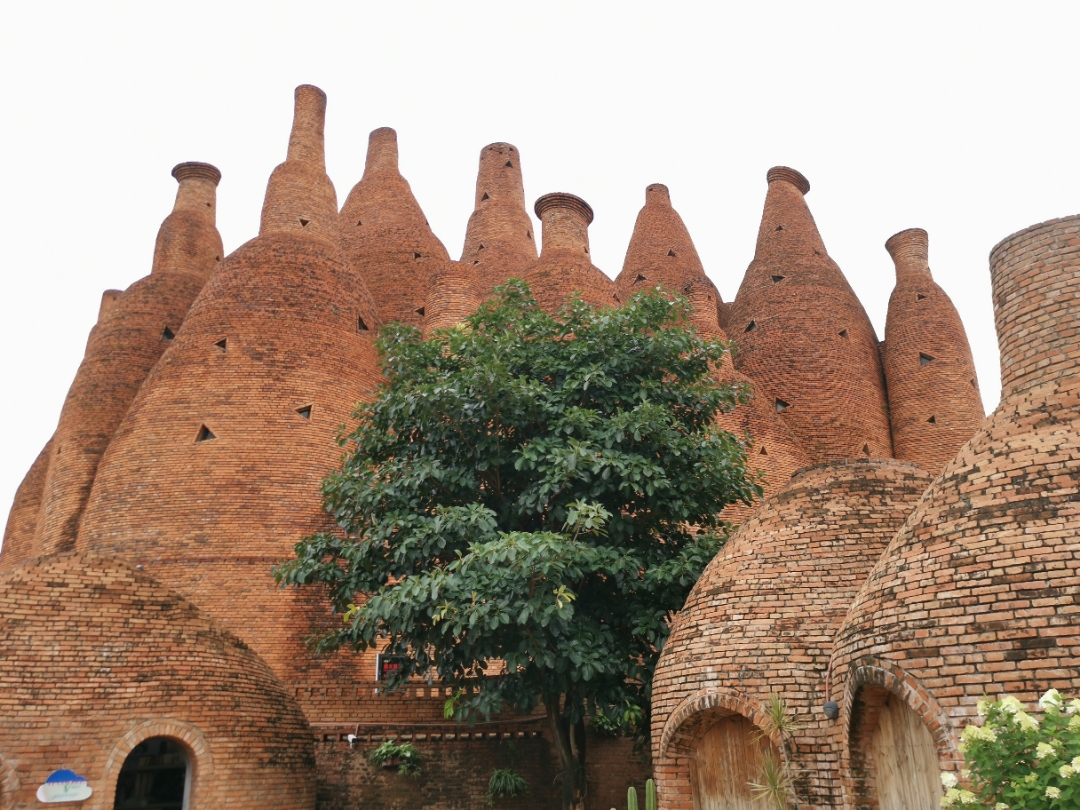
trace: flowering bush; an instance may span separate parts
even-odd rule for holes
[[[941,776],[946,793],[941,802],[943,807],[968,806],[992,808],[996,810],[1080,809],[1080,700],[1065,702],[1057,690],[1051,689],[1038,701],[1043,713],[1041,721],[1026,712],[1019,700],[1009,695],[998,702],[980,701],[977,712],[985,719],[982,726],[969,725],[964,728],[960,745],[968,766],[959,775],[944,771]]]

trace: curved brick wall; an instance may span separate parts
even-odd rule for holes
[[[334,439],[339,425],[349,422],[356,402],[370,395],[380,381],[372,331],[358,325],[376,321],[361,278],[342,257],[338,242],[299,223],[300,215],[334,193],[318,162],[298,159],[291,146],[288,163],[302,163],[271,175],[264,212],[274,202],[275,217],[264,216],[264,232],[224,260],[192,307],[184,327],[144,385],[103,459],[80,532],[79,548],[113,554],[144,565],[146,572],[193,600],[258,651],[279,676],[304,695],[305,710],[319,701],[330,683],[345,690],[357,679],[369,680],[374,667],[345,654],[320,662],[306,653],[305,638],[329,618],[317,591],[278,590],[269,571],[303,535],[331,527],[321,507],[320,481],[337,464],[342,451]],[[354,688],[347,698],[323,702],[311,720],[356,717],[356,702],[371,693]],[[298,120],[302,123],[308,92],[298,93]],[[276,184],[288,180],[294,200]],[[322,692],[310,690],[312,679],[321,682]],[[295,184],[303,177],[312,192]],[[267,230],[280,221],[282,230]]]
[[[769,185],[754,258],[749,266],[737,296],[728,313],[728,333],[740,345],[735,367],[757,382],[763,392],[774,398],[776,408],[814,462],[863,456],[892,457],[892,446],[883,376],[876,337],[868,317],[838,266],[828,255],[803,196],[810,186],[798,172],[779,166],[768,173]]]
[[[163,221],[157,238],[152,272],[120,294],[103,297],[100,318],[89,338],[86,353],[67,396],[53,441],[53,455],[44,487],[35,536],[35,554],[44,554],[74,548],[81,517],[102,455],[146,377],[181,326],[190,305],[222,257],[222,242],[215,225],[216,187],[221,173],[208,164],[184,163],[172,170],[179,183],[174,211]]]
[[[362,277],[374,300],[383,323],[400,321],[422,327],[426,297],[434,274],[441,270],[449,259],[446,249],[433,233],[407,182],[399,173],[397,138],[394,129],[380,128],[370,134],[365,173],[346,199],[339,218],[346,258]]]
[[[833,638],[859,585],[929,482],[929,476],[913,465],[890,460],[858,460],[825,464],[804,470],[745,523],[707,568],[677,619],[654,676],[652,708],[654,769],[662,808],[693,808],[689,763],[698,741],[718,719],[734,711],[756,721],[771,692],[779,692],[804,726],[793,743],[799,806],[831,806],[840,803],[835,780],[834,725],[823,717],[824,681]]]
[[[1040,223],[1010,236],[997,245],[990,253],[995,313],[1001,356],[1003,396],[1026,385],[1073,373],[1080,358],[1080,305],[1080,215]]]
[[[17,490],[8,518],[3,538],[3,544],[0,548],[0,571],[5,571],[33,556],[33,541],[41,503],[41,497],[51,458],[52,439],[50,438],[33,463]]]
[[[194,762],[190,808],[315,808],[315,773],[312,735],[296,702],[264,662],[237,637],[223,630],[191,603],[118,560],[91,555],[68,553],[29,561],[0,577],[0,658],[5,662],[0,692],[0,757],[12,767],[16,786],[4,807],[36,807],[35,791],[55,769],[68,768],[85,777],[94,793],[80,808],[112,809],[118,773],[126,755],[141,741],[158,735],[179,739]]]
[[[928,264],[928,235],[923,229],[909,229],[894,235],[885,244],[896,265],[896,285],[890,298],[885,333],[883,360],[887,384],[894,449],[897,458],[910,461],[935,474],[954,458],[963,443],[972,437],[985,418],[969,343],[960,317],[948,296],[933,280]]]
[[[526,269],[537,260],[537,251],[532,222],[527,212],[523,185],[520,152],[508,143],[492,143],[481,150],[475,197],[475,209],[469,219],[461,261],[476,268],[479,298],[486,298],[492,288],[511,278],[520,278]]]
[[[426,337],[432,330],[451,327],[461,322],[468,316],[475,312],[483,301],[482,288],[486,287],[486,282],[482,281],[480,273],[471,265],[463,262],[448,261],[445,267],[434,275],[425,304],[425,314],[423,330]]]
[[[542,196],[536,201],[535,210],[542,223],[542,243],[541,256],[524,272],[523,279],[528,282],[537,301],[546,311],[554,313],[576,292],[589,304],[600,307],[614,306],[619,303],[614,283],[601,271],[592,264],[589,251],[588,226],[593,218],[592,209],[585,201],[571,194],[555,193]]]
[[[996,697],[1005,692],[1031,703],[1050,686],[1072,694],[1080,688],[1080,652],[1076,631],[1080,581],[1080,391],[1078,366],[1061,357],[1045,365],[1041,382],[1033,371],[1019,378],[1015,362],[1003,402],[934,483],[876,565],[850,611],[836,644],[834,699],[841,700],[852,736],[849,784],[854,805],[873,808],[873,769],[857,748],[867,708],[862,697],[866,685],[901,696],[925,721],[943,761],[956,756],[957,731],[975,717],[977,701],[986,693]],[[1033,313],[1053,309],[1066,334],[1078,310],[1043,299],[1047,292],[1064,291],[1063,279],[1080,276],[1080,253],[1064,238],[1048,239],[1048,230],[1073,227],[1063,220],[1011,236],[994,255],[993,278],[1003,356],[1015,350],[1017,328],[1027,324],[1027,342],[1056,354],[1069,349],[1050,334],[1038,335]],[[1022,265],[1002,262],[1003,255],[1028,256]]]

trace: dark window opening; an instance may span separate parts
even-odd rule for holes
[[[204,424],[200,428],[196,438],[197,443],[215,439],[216,437],[214,433]]]
[[[422,254],[418,252],[414,252],[414,259],[418,259],[422,258]]]
[[[917,301],[921,301],[926,299],[927,297],[926,295],[921,293],[917,293],[916,300]]]
[[[784,230],[782,225],[778,225],[775,230],[777,232]]]
[[[172,341],[175,337],[175,333],[167,325],[163,330],[161,339],[164,341]]]
[[[744,333],[752,332],[757,330],[757,326],[755,321],[751,321],[744,330]]]
[[[532,239],[531,231],[527,231],[526,235],[528,239]]]
[[[362,226],[362,220],[358,220],[356,224],[358,228],[359,227]]]
[[[790,407],[790,404],[778,398],[775,401],[775,408],[777,413],[780,413],[786,410]]]
[[[638,274],[635,280],[635,283],[638,283],[647,280],[646,278],[647,277],[642,274]]]
[[[209,208],[212,207],[212,204],[208,202],[205,204],[207,205],[205,206]]]
[[[480,250],[484,250],[485,248],[485,246],[481,243],[478,247],[478,251]]]
[[[927,422],[931,424],[936,424],[936,416],[932,416],[927,419]]]
[[[155,737],[144,741],[134,748],[125,760],[118,776],[115,795],[114,810],[126,810],[130,808],[151,808],[155,810],[182,810],[186,806],[190,780],[188,755],[178,741],[162,737]]]
[[[768,454],[765,447],[764,446],[760,449],[759,453],[760,455],[767,456]]]
[[[369,331],[369,327],[367,325],[365,321],[362,317],[358,317],[357,321],[357,325],[358,331],[364,332],[365,331]]]
[[[299,221],[302,227],[306,227],[310,220],[300,217]]]
[[[227,338],[224,338],[214,343],[215,346],[223,351],[227,351]]]
[[[296,411],[299,415],[305,419],[310,419],[312,412],[312,405],[306,405],[306,406],[296,409]]]
[[[504,166],[512,168],[513,166],[512,162],[509,159]]]
[[[668,257],[676,257],[676,254],[673,249],[669,249],[668,253],[667,254]]]
[[[848,336],[848,331],[846,328],[841,330],[838,334],[840,337],[846,339]]]
[[[613,293],[613,299],[617,302],[619,302],[620,301],[619,296],[615,293]]]
[[[221,261],[221,259],[220,255],[215,257],[215,260],[219,262]]]
[[[419,316],[424,317],[425,315],[425,307],[421,307],[415,310],[415,311]]]
[[[473,263],[475,265],[479,264],[481,262],[478,260],[474,260]]]
[[[971,378],[970,381],[969,381],[972,387],[977,389],[977,383],[975,378]]]
[[[870,454],[870,450],[868,444],[864,444],[862,449],[862,453],[867,456],[871,455]]]
[[[935,358],[931,356],[924,353],[920,353],[919,358],[920,366],[924,366],[932,362]]]
[[[773,283],[778,283],[783,280],[784,280],[785,276],[781,275],[775,275],[775,274],[771,276]]]
[[[490,199],[490,198],[489,194],[485,192],[482,197],[480,201],[486,201]]]

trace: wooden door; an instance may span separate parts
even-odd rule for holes
[[[940,766],[935,745],[931,735],[916,713],[895,695],[890,695],[882,709],[871,739],[871,750],[880,810],[937,810],[943,791],[940,780]]]
[[[755,726],[743,716],[735,715],[723,719],[706,732],[698,746],[691,764],[691,777],[695,810],[751,810],[755,807],[749,782],[760,782],[760,769],[762,752],[766,746],[773,747],[766,741],[753,742]],[[760,810],[760,802],[755,809]]]

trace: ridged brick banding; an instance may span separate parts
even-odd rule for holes
[[[421,327],[424,319],[423,310],[433,277],[450,259],[446,249],[433,233],[407,182],[399,173],[397,137],[393,128],[379,128],[370,134],[366,165],[363,177],[350,192],[340,213],[340,226],[346,258],[362,276],[373,298],[383,324],[398,321]]]
[[[0,577],[0,659],[4,662],[0,704],[0,750],[13,769],[3,807],[37,807],[35,791],[57,767],[69,768],[87,779],[94,792],[85,807],[113,808],[118,773],[126,756],[141,741],[162,735],[176,740],[186,752],[192,772],[188,805],[193,809],[286,807],[313,810],[316,796],[314,752],[310,731],[297,702],[261,659],[236,636],[225,631],[193,604],[121,561],[94,555],[67,553],[29,561]]]
[[[809,184],[794,170],[780,167],[770,170],[768,189],[755,254],[728,315],[728,330],[739,346],[735,367],[756,381],[761,391],[774,399],[778,411],[814,462],[863,456],[891,457],[893,453],[884,382],[876,335],[866,314],[839,267],[829,257],[803,195]]]
[[[3,538],[3,544],[0,548],[0,571],[5,571],[33,556],[34,535],[41,504],[41,498],[51,458],[52,439],[50,439],[36,458],[17,490],[8,518]]]
[[[318,677],[343,683],[370,679],[374,665],[347,654],[316,660],[306,651],[306,638],[330,622],[327,602],[317,590],[280,590],[270,572],[304,534],[334,528],[321,506],[320,482],[338,464],[342,450],[334,440],[339,426],[350,422],[355,403],[371,394],[381,380],[373,341],[378,322],[360,276],[342,257],[338,239],[289,225],[289,218],[263,218],[264,230],[224,261],[193,305],[184,326],[139,393],[101,465],[80,534],[79,548],[114,554],[144,565],[146,572],[189,597],[251,645],[288,684],[302,683]],[[270,178],[266,196],[280,212],[310,210],[312,203],[334,198],[333,187],[317,161],[291,157]],[[322,130],[305,119],[315,92],[301,88],[297,95],[297,126],[308,133]],[[339,702],[325,721],[356,716],[356,703]],[[323,226],[337,229],[332,217]]]
[[[511,278],[521,278],[524,272],[538,257],[532,222],[527,212],[523,185],[520,152],[508,143],[492,143],[481,150],[475,197],[475,209],[469,219],[461,261],[476,268],[480,298],[486,298],[492,288]]]
[[[1011,236],[996,245],[990,254],[995,314],[1000,347],[1003,396],[1038,381],[1049,381],[1055,377],[1075,374],[1080,357],[1080,215],[1040,223]]]
[[[722,715],[736,712],[756,722],[771,693],[779,693],[803,728],[795,736],[789,752],[800,807],[837,807],[841,799],[835,779],[837,727],[822,715],[825,679],[833,638],[858,587],[931,479],[916,466],[898,461],[868,459],[819,465],[799,472],[785,489],[767,501],[738,531],[701,576],[676,619],[674,631],[666,643],[653,680],[652,714],[655,768],[662,808],[695,808],[688,763],[698,742]]]
[[[103,297],[99,321],[92,331],[83,360],[67,396],[53,441],[53,454],[44,486],[34,542],[36,555],[74,548],[82,514],[100,461],[112,437],[146,377],[183,323],[190,305],[222,257],[222,241],[215,225],[216,187],[220,172],[209,164],[186,163],[172,170],[179,184],[173,210],[159,228],[151,273],[120,294],[108,290]]]
[[[890,298],[885,333],[883,360],[887,385],[894,450],[897,458],[910,461],[936,474],[953,458],[964,443],[973,436],[985,417],[971,351],[962,322],[948,295],[933,281],[928,263],[928,235],[923,229],[909,229],[893,235],[885,244],[896,265],[896,285]]]
[[[477,310],[483,300],[481,289],[483,285],[478,272],[468,263],[448,261],[445,267],[434,276],[425,305],[424,333],[427,337],[433,330],[452,327],[461,322]]]
[[[1073,345],[1055,336],[1050,317],[1068,334],[1079,312],[1073,291],[1080,273],[1076,218],[1044,224],[1010,237],[994,253],[991,267],[1004,369],[1008,369],[1004,398],[998,408],[935,481],[882,556],[852,606],[834,647],[835,690],[854,701],[850,713],[860,712],[861,693],[848,683],[858,669],[878,668],[899,673],[916,695],[942,706],[949,744],[937,744],[943,767],[955,752],[961,726],[975,719],[977,703],[986,693],[995,698],[1007,692],[1030,704],[1048,687],[1075,694],[1080,687],[1080,650],[1076,630],[1080,614],[1080,512],[1080,371]],[[848,779],[855,807],[876,807],[876,800],[864,786],[874,781],[874,764],[852,753]],[[1042,364],[1026,354],[1027,346],[1042,348]]]
[[[619,302],[614,282],[592,264],[589,251],[588,226],[593,221],[593,211],[585,201],[575,195],[564,193],[552,193],[540,197],[535,203],[535,212],[542,222],[542,247],[540,256],[523,274],[540,306],[549,312],[556,312],[574,293],[578,293],[585,302],[598,307],[617,306]]]

